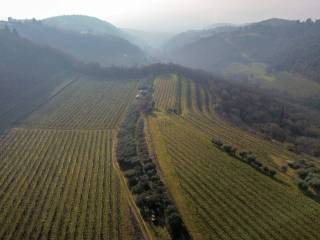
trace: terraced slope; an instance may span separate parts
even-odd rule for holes
[[[32,114],[25,122],[27,127],[31,127],[57,129],[105,129],[114,128],[118,122],[129,102],[133,98],[135,93],[136,81],[128,81],[92,80],[83,78],[74,82],[58,95],[46,104],[41,107]]]
[[[277,168],[282,163],[298,157],[284,150],[282,146],[263,140],[258,137],[231,126],[218,118],[214,112],[214,96],[210,96],[210,88],[215,86],[204,86],[189,80],[182,80],[182,94],[180,98],[183,107],[181,115],[164,112],[157,112],[155,117],[150,117],[148,120],[152,143],[167,184],[194,239],[308,239],[319,239],[317,231],[320,225],[320,205],[302,194],[294,185],[289,175],[279,174],[274,180],[263,175],[247,165],[229,156],[213,146],[210,141],[213,136],[218,136],[224,142],[232,144],[237,147],[252,150],[264,164]],[[155,94],[164,95],[166,93],[156,93],[164,88],[155,86]],[[185,95],[188,91],[192,94]]]
[[[89,130],[74,131],[64,130],[36,130],[12,129],[2,138],[2,149],[0,159],[0,183],[1,187],[0,196],[0,239],[133,239],[135,230],[132,221],[128,204],[117,174],[113,171],[112,160],[112,148],[111,131]]]
[[[154,83],[155,87],[155,88],[159,89],[159,90],[155,92],[154,98],[156,103],[156,108],[160,110],[167,110],[176,106],[177,102],[176,92],[177,86],[177,76],[175,75],[167,75],[156,78]]]

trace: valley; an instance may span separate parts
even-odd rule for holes
[[[216,24],[207,29],[190,31],[178,34],[144,33],[119,27],[98,18],[80,15],[68,15],[41,19],[20,20],[12,18],[0,22],[0,239],[9,240],[63,239],[152,240],[204,240],[208,239],[235,240],[318,240],[320,223],[320,89],[318,62],[319,21],[296,21],[275,19],[244,25]],[[158,38],[155,43],[148,45],[144,40]]]

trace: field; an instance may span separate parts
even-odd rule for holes
[[[176,102],[177,84],[177,77],[174,75],[166,75],[168,76],[163,76],[155,79],[154,84],[156,89],[161,89],[160,91],[156,91],[154,97],[156,104],[156,109],[163,110],[168,110],[168,109],[176,107],[177,101]],[[163,81],[164,77],[167,80]]]
[[[31,127],[69,129],[100,129],[115,128],[129,101],[135,94],[136,81],[111,81],[95,80],[79,79],[73,83],[46,104],[37,109],[25,122],[27,127]]]
[[[317,95],[320,90],[320,84],[305,77],[301,75],[296,73],[282,72],[278,72],[272,73],[267,71],[267,66],[263,64],[254,63],[246,65],[242,64],[232,64],[231,66],[224,70],[224,77],[231,79],[246,79],[255,80],[262,84],[265,87],[271,89],[276,89],[287,94],[291,94],[292,96],[305,97],[309,97],[313,95]]]
[[[16,123],[16,127],[4,130],[0,136],[0,225],[0,239],[144,239],[144,231],[140,225],[139,215],[129,200],[127,187],[115,164],[114,141],[117,127],[131,99],[135,96],[137,81],[111,80],[94,80],[83,77],[74,77],[63,83],[50,88],[50,94],[38,105],[34,105],[32,110],[26,119],[20,119],[20,124]]]
[[[91,79],[81,76],[76,76],[62,81],[46,93],[39,104],[33,106],[33,110],[13,128],[9,128],[0,135],[0,239],[167,239],[168,235],[155,226],[144,222],[115,159],[116,133],[127,109],[137,93],[138,80],[105,80]],[[252,150],[263,164],[278,170],[282,164],[299,159],[297,155],[289,152],[280,144],[269,141],[233,126],[222,120],[215,112],[214,107],[216,99],[213,93],[216,88],[213,84],[190,80],[172,74],[155,77],[154,86],[155,113],[145,119],[146,138],[151,155],[156,159],[161,171],[160,175],[163,179],[193,239],[272,239],[276,240],[307,239],[314,240],[318,239],[320,205],[302,194],[293,182],[291,173],[278,173],[275,179],[263,175],[248,165],[231,157],[211,144],[212,137],[218,137],[225,143],[231,144],[239,149]]]
[[[35,130],[13,129],[4,136],[3,145],[8,147],[1,152],[0,167],[0,182],[1,186],[0,199],[0,207],[1,211],[0,220],[1,227],[0,234],[0,239],[123,239],[125,235],[130,240],[130,234],[133,234],[131,219],[127,217],[129,213],[129,208],[117,174],[113,171],[112,158],[112,148],[111,131],[89,130],[76,131],[60,130]]]
[[[1,92],[0,97],[0,128],[6,128],[10,127],[15,123],[23,119],[34,109],[38,107],[46,102],[65,87],[73,81],[77,79],[77,76],[73,76],[69,74],[65,73],[64,74],[60,74],[44,81],[39,82],[31,84],[32,83],[25,84],[11,83],[9,84],[2,80],[0,87]]]
[[[210,95],[210,89],[215,86],[204,86],[191,80],[181,79],[182,94],[175,97],[181,100],[182,114],[180,115],[159,111],[152,117],[148,118],[149,131],[152,139],[151,143],[154,149],[166,182],[191,233],[195,239],[315,239],[319,239],[318,233],[320,208],[319,204],[304,196],[293,183],[290,174],[279,173],[276,179],[268,178],[247,165],[231,157],[213,146],[210,141],[212,137],[219,137],[223,142],[231,144],[240,149],[252,150],[264,164],[277,169],[282,164],[290,160],[296,160],[297,156],[286,151],[281,145],[270,142],[231,126],[217,117],[213,110],[214,97]],[[174,86],[161,87],[161,81],[166,82],[165,77],[155,85],[155,95],[165,96],[167,93],[157,93],[166,89],[173,89]],[[155,103],[166,107],[168,101],[172,101],[171,98],[161,98],[162,103]]]

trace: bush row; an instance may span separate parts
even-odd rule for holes
[[[311,190],[316,194],[320,194],[320,168],[313,164],[309,163],[308,162],[304,160],[300,160],[300,161],[293,162],[288,164],[289,167],[295,170],[296,170],[296,175],[297,183],[300,189],[305,192],[309,192]]]
[[[245,163],[248,164],[258,171],[267,176],[274,178],[276,174],[276,171],[268,167],[263,165],[260,161],[258,161],[255,155],[250,151],[242,150],[238,151],[237,148],[233,147],[233,146],[228,144],[224,144],[220,139],[214,138],[213,137],[212,142],[212,143],[218,148],[234,158],[240,160]]]
[[[136,203],[139,208],[141,213],[145,220],[159,226],[166,226],[174,239],[186,239],[188,235],[180,216],[169,197],[167,190],[160,178],[156,165],[150,156],[144,132],[144,119],[140,116],[144,113],[143,109],[148,109],[148,114],[150,109],[148,108],[141,108],[142,104],[144,107],[148,104],[142,103],[141,105],[141,97],[138,103],[133,104],[120,127],[118,137],[117,156],[120,167],[126,176],[129,189],[134,195]],[[150,101],[149,97],[145,95],[144,101]]]

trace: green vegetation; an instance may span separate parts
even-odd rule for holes
[[[123,116],[129,103],[135,96],[137,81],[121,78],[112,78],[109,74],[102,78],[83,76],[81,69],[86,66],[55,50],[38,46],[18,36],[16,32],[5,28],[0,31],[0,49],[1,53],[0,66],[0,184],[0,239],[144,239],[146,229],[139,218],[139,214],[132,203],[122,176],[114,164],[115,160],[113,147],[114,133],[112,129],[116,129]],[[89,64],[86,69],[92,69]]]
[[[310,19],[304,22],[296,21],[290,21],[278,19],[270,19],[270,20],[239,27],[222,28],[221,31],[200,31],[191,33],[193,36],[190,42],[190,34],[186,33],[174,37],[175,41],[169,41],[165,49],[169,49],[168,54],[174,62],[196,68],[206,69],[207,71],[222,73],[226,68],[229,72],[231,68],[237,67],[235,71],[242,73],[249,73],[259,78],[270,79],[269,74],[265,74],[263,66],[266,65],[273,72],[283,72],[298,73],[317,82],[319,81],[319,61],[320,47],[319,43],[320,35],[320,21],[314,22]]]
[[[232,64],[225,69],[223,74],[226,78],[237,79],[244,80],[242,79],[257,80],[271,82],[276,81],[276,77],[271,74],[269,74],[267,70],[267,66],[264,64],[254,63],[246,65],[244,64],[237,63],[233,64]]]
[[[54,27],[49,26],[41,21],[22,21],[1,22],[0,25],[6,24],[11,30],[15,29],[15,32],[20,36],[34,43],[42,46],[44,45],[61,51],[75,58],[80,61],[88,62],[97,62],[105,66],[119,65],[124,66],[139,64],[145,62],[145,54],[139,47],[118,36],[105,34],[104,35],[92,34],[84,34],[77,31],[69,31]]]
[[[53,27],[65,30],[78,32],[84,34],[110,35],[118,36],[119,37],[123,37],[124,35],[121,30],[111,24],[107,22],[94,17],[79,15],[66,15],[64,16],[58,16],[49,18],[42,20],[43,23]]]
[[[231,145],[223,144],[221,140],[213,138],[211,141],[214,145],[222,151],[226,152],[229,155],[236,159],[238,159],[245,163],[246,163],[251,166],[258,171],[264,174],[273,178],[276,174],[276,171],[272,169],[269,169],[269,167],[265,166],[259,161],[257,159],[255,155],[250,151],[243,150],[239,151],[234,147]]]
[[[67,88],[46,104],[37,109],[25,122],[27,127],[57,128],[70,129],[99,129],[114,128],[117,124],[125,111],[129,101],[134,98],[136,85],[137,81],[105,80],[89,80],[88,77],[83,77],[68,86]]]
[[[1,173],[0,182],[1,186],[0,201],[1,214],[0,219],[1,228],[0,233],[0,239],[37,239],[41,238],[68,239],[132,239],[136,233],[132,227],[134,217],[130,217],[130,211],[123,188],[116,173],[113,169],[112,160],[112,148],[111,131],[105,130],[79,130],[75,131],[61,130],[35,130],[13,129],[4,136],[2,140],[7,149],[1,149],[0,164]]]
[[[170,198],[166,188],[161,179],[154,160],[149,152],[145,134],[144,121],[144,114],[148,115],[152,114],[152,106],[148,107],[152,102],[150,98],[152,94],[151,87],[145,87],[139,90],[139,94],[136,101],[132,104],[120,127],[118,135],[117,154],[117,159],[121,169],[124,171],[128,185],[135,198],[136,203],[144,219],[149,223],[155,226],[166,227],[171,235],[172,239],[190,239],[189,235],[178,212]]]
[[[19,37],[16,33],[11,31],[6,27],[0,31],[0,54],[1,52],[0,64],[0,129],[10,127],[15,123],[23,118],[31,111],[48,100],[54,94],[54,90],[64,85],[74,78],[74,74],[69,73],[74,71],[73,61],[71,58],[55,50],[45,47],[40,47],[26,40]]]
[[[184,221],[194,239],[318,239],[317,229],[319,225],[318,216],[320,212],[319,204],[306,197],[298,190],[289,174],[280,172],[274,177],[277,181],[263,175],[247,164],[237,161],[232,153],[226,154],[218,148],[212,147],[212,136],[216,136],[227,149],[252,149],[261,164],[269,169],[280,169],[282,165],[291,161],[298,161],[299,157],[285,150],[284,146],[266,140],[237,128],[231,126],[217,117],[213,107],[215,99],[210,93],[210,89],[190,80],[182,79],[182,93],[191,92],[190,96],[180,95],[182,106],[190,106],[189,109],[183,109],[180,115],[168,113],[164,110],[156,112],[155,116],[148,117],[148,122],[153,144],[165,182],[171,192]],[[156,94],[165,96],[165,93],[156,93],[164,89],[171,89],[175,86],[162,88],[160,79],[154,89]],[[238,151],[237,158],[242,156],[248,159],[244,151]],[[171,97],[161,99],[165,102],[169,101]],[[164,83],[166,78],[161,78]],[[166,103],[155,103],[162,105]]]

